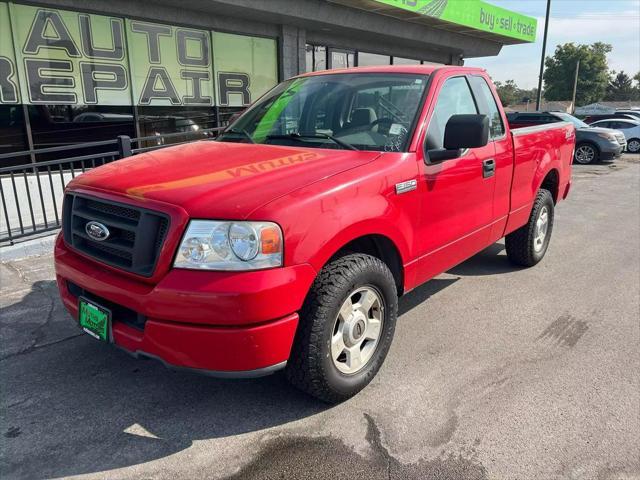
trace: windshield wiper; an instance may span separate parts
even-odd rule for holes
[[[289,134],[277,134],[269,135],[265,138],[270,139],[294,139],[315,138],[328,139],[332,141],[338,145],[351,150],[357,151],[360,150],[353,145],[349,143],[339,139],[331,135],[323,133],[318,133],[310,134],[296,132]]]
[[[221,136],[223,136],[227,133],[231,133],[243,135],[246,139],[248,139],[250,143],[256,143],[248,132],[244,129],[231,128],[224,131]]]

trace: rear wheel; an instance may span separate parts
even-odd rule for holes
[[[554,204],[552,195],[548,190],[540,189],[538,193],[532,209],[528,223],[522,227],[506,236],[505,245],[508,258],[512,263],[526,267],[530,267],[538,263],[544,256],[547,251],[553,227],[554,213]]]
[[[631,153],[636,153],[640,152],[640,139],[633,138],[628,141],[627,146],[627,151]]]
[[[595,163],[598,161],[600,154],[598,149],[593,145],[589,143],[581,143],[576,146],[574,157],[575,162],[581,164],[588,164]]]
[[[294,386],[326,402],[335,403],[353,396],[367,385],[379,370],[389,349],[394,334],[397,311],[397,294],[395,281],[388,267],[380,259],[364,254],[350,254],[333,261],[324,267],[315,281],[302,309],[300,322],[286,371],[288,379]]]

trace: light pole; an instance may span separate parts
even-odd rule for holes
[[[549,21],[551,2],[551,0],[547,0],[545,23],[543,42],[541,59],[540,66],[538,86],[537,96],[536,103],[536,110],[540,109],[541,100],[542,96],[542,86],[546,48]]]
[[[576,108],[575,101],[576,103],[577,86],[580,67],[580,60],[578,60],[576,66],[574,81],[573,89],[572,102],[572,112],[570,113],[574,114]]]

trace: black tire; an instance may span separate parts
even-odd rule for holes
[[[356,253],[343,256],[328,263],[321,271],[314,282],[306,299],[300,314],[300,321],[286,370],[287,379],[297,388],[325,402],[335,403],[348,399],[364,388],[373,378],[380,368],[387,354],[393,339],[397,314],[398,298],[395,280],[388,267],[378,258],[363,254]],[[377,345],[371,357],[361,370],[348,375],[339,371],[331,357],[331,339],[337,316],[342,304],[353,291],[362,286],[374,287],[380,295],[383,305],[383,322]]]
[[[546,189],[539,190],[533,205],[529,220],[527,224],[507,235],[505,241],[505,245],[508,258],[513,263],[520,266],[529,267],[536,265],[544,256],[547,251],[553,228],[554,214],[554,204],[552,194]],[[545,208],[548,216],[546,234],[540,248],[535,245],[536,241],[537,225],[538,219]]]
[[[580,164],[584,165],[597,163],[600,158],[600,152],[599,148],[595,145],[591,143],[587,142],[582,142],[576,145],[574,156],[574,162]],[[588,154],[590,159],[587,161],[581,154],[583,151],[587,156]]]
[[[640,152],[640,139],[636,138],[633,138],[628,141],[627,146],[627,151],[630,153],[636,153]]]

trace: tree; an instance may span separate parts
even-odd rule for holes
[[[605,99],[612,101],[625,101],[632,100],[635,96],[635,91],[632,79],[623,71],[617,73],[612,71]]]
[[[506,80],[504,83],[499,81],[495,82],[496,89],[501,101],[504,106],[512,105],[518,102],[517,93],[518,89],[516,84],[514,80]]]
[[[518,94],[520,98],[520,102],[523,103],[532,102],[536,103],[535,102],[537,98],[537,91],[538,91],[536,87],[529,89],[518,89]]]
[[[544,96],[546,100],[559,101],[572,99],[575,71],[578,60],[580,61],[580,70],[577,88],[576,104],[583,105],[597,102],[602,100],[606,94],[609,83],[609,75],[606,55],[611,52],[613,46],[600,42],[589,45],[577,45],[572,42],[557,46],[553,56],[545,58],[544,87]]]
[[[635,84],[633,88],[634,92],[634,96],[631,100],[640,100],[640,72],[639,72],[632,78],[634,79],[636,84]]]
[[[494,82],[499,96],[503,105],[506,106],[522,103],[526,103],[528,101],[533,101],[537,95],[537,89],[535,88],[528,90],[519,88],[514,80],[506,80],[504,83],[499,81]]]

